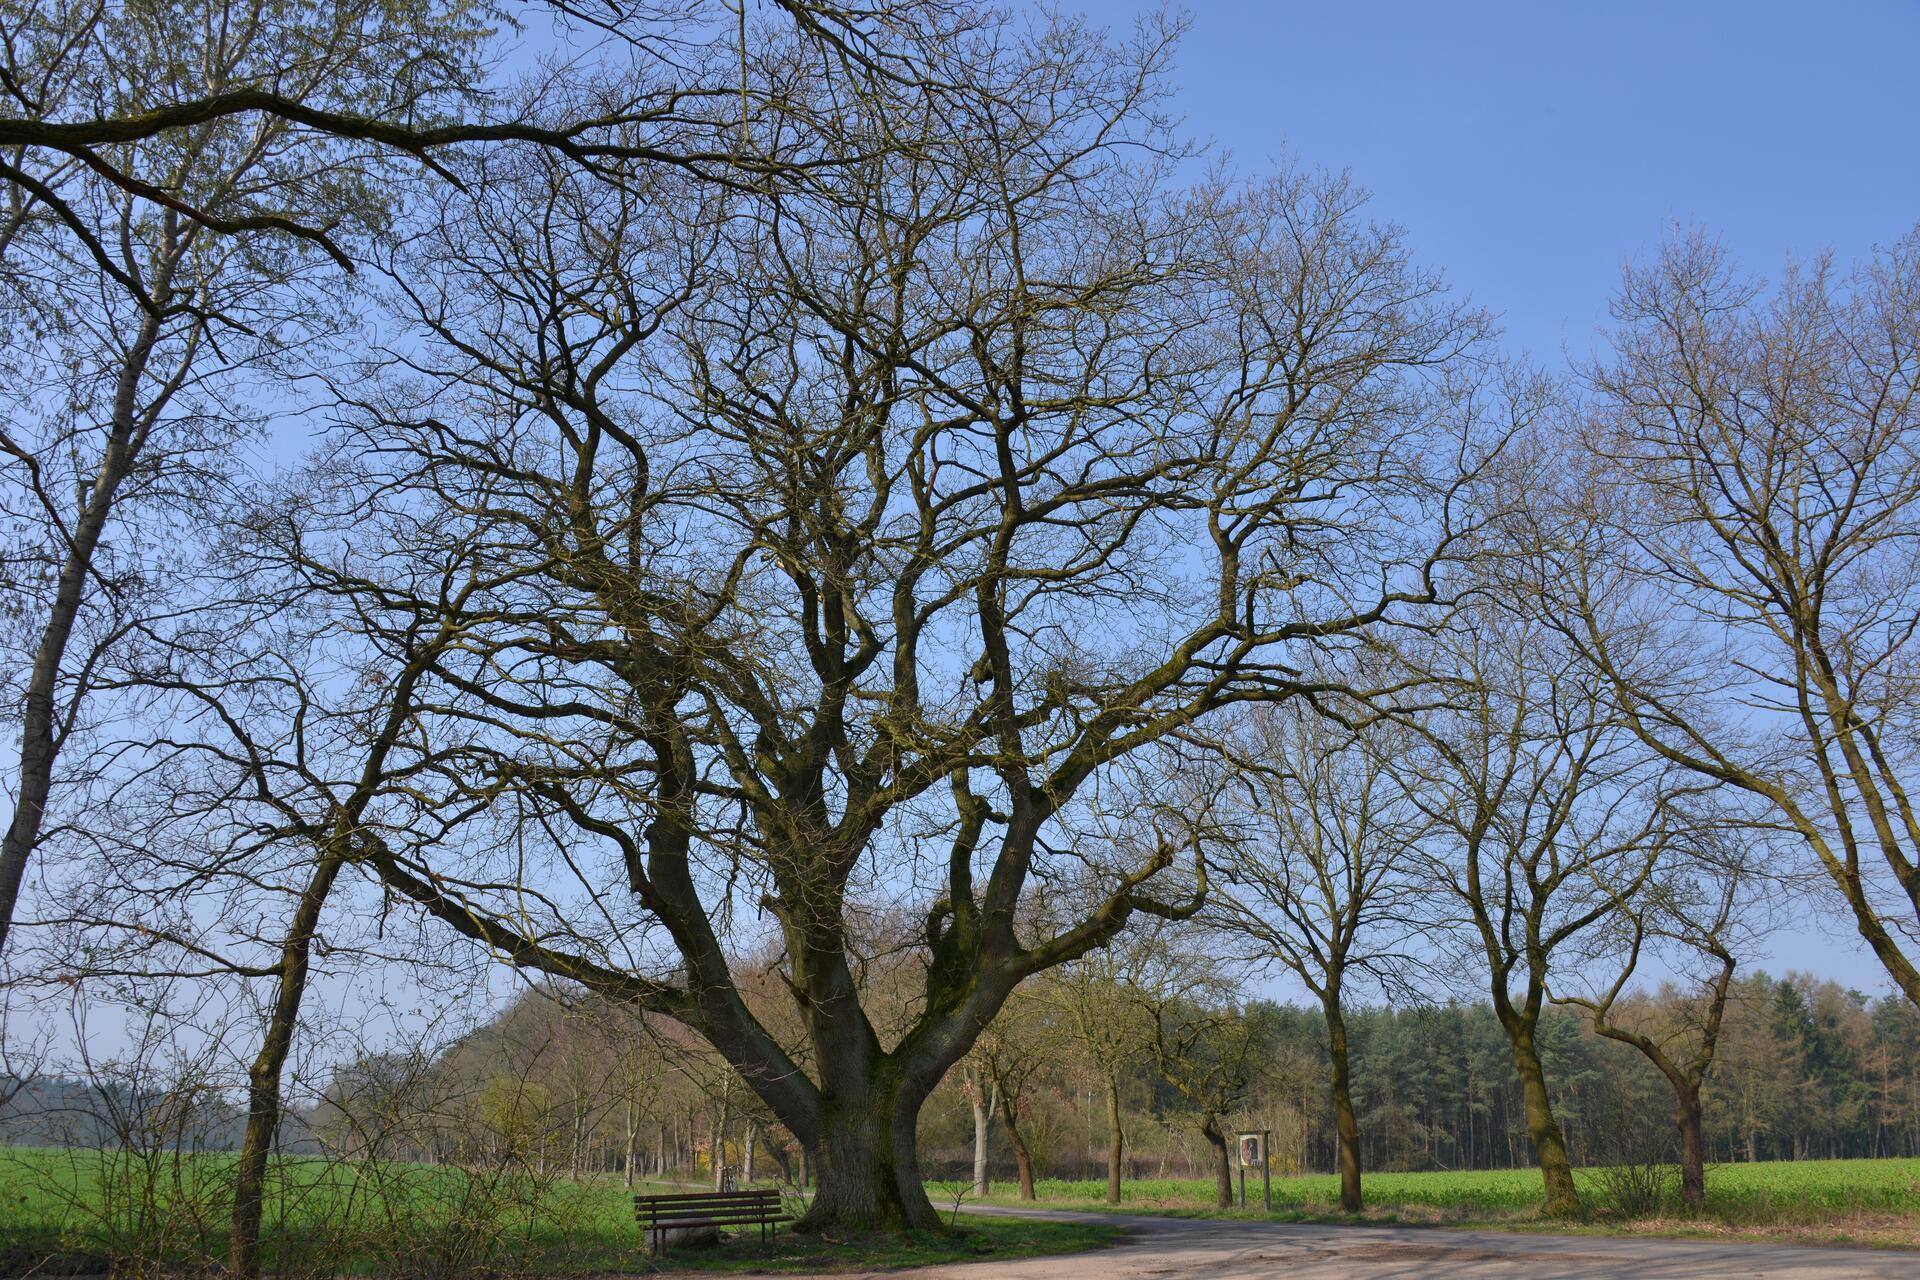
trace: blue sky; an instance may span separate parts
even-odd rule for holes
[[[1653,246],[1668,223],[1697,222],[1720,233],[1746,267],[1772,277],[1787,257],[1832,250],[1845,261],[1920,222],[1920,0],[1867,3],[1423,3],[1194,0],[1175,75],[1188,130],[1230,151],[1239,169],[1259,172],[1284,152],[1312,165],[1347,169],[1375,194],[1377,211],[1406,227],[1425,260],[1503,318],[1511,341],[1543,361],[1588,351],[1623,262]],[[1124,0],[1064,0],[1102,25],[1125,26],[1146,6]]]
[[[1347,169],[1374,194],[1376,213],[1403,225],[1422,259],[1502,319],[1510,344],[1548,366],[1589,352],[1624,263],[1651,250],[1672,223],[1696,223],[1720,235],[1747,269],[1772,277],[1788,259],[1831,251],[1844,263],[1920,222],[1920,0],[1872,3],[1425,3],[1196,0],[1174,75],[1187,132],[1231,153],[1237,170],[1258,173],[1284,153],[1308,165]],[[1767,946],[1766,967],[1803,969],[1877,992],[1889,984],[1846,920],[1795,907]],[[1063,7],[1119,28],[1145,8],[1122,0],[1069,0]]]

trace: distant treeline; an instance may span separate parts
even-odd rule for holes
[[[349,1149],[378,1127],[386,1155],[437,1163],[523,1146],[526,1157],[577,1175],[599,1171],[710,1178],[717,1133],[733,1164],[798,1173],[792,1141],[709,1054],[529,995],[459,1042],[402,1070],[403,1058],[364,1059],[336,1078],[323,1103],[289,1109],[277,1145],[286,1154]],[[1711,1162],[1920,1155],[1920,1012],[1899,997],[1874,998],[1810,977],[1756,974],[1736,982],[1705,1100]],[[1362,1150],[1368,1170],[1500,1169],[1533,1163],[1516,1079],[1504,1035],[1486,1003],[1355,1007],[1348,1015]],[[9,1083],[0,1106],[0,1144],[109,1147],[135,1140],[177,1149],[233,1149],[244,1115],[221,1089],[137,1091],[46,1077]],[[1672,1093],[1637,1051],[1593,1034],[1583,1015],[1561,1008],[1544,1016],[1539,1034],[1554,1104],[1578,1164],[1670,1157]],[[1257,1000],[1240,1007],[1258,1070],[1235,1122],[1273,1130],[1278,1171],[1329,1172],[1336,1161],[1319,1010]],[[1105,1174],[1106,1124],[1096,1066],[1061,1026],[1033,1025],[1027,1051],[1039,1065],[1023,1103],[1022,1129],[1041,1177],[1083,1178]],[[1205,1176],[1210,1166],[1196,1118],[1146,1054],[1133,1055],[1125,1066],[1126,1177]],[[964,1177],[972,1162],[972,1113],[957,1070],[922,1119],[922,1160],[929,1177]],[[1686,1002],[1667,992],[1637,998],[1635,1013],[1649,1025],[1680,1025]],[[994,1178],[1012,1177],[1014,1158],[998,1125],[990,1143]]]
[[[0,1075],[0,1146],[199,1151],[237,1151],[247,1120],[241,1100],[211,1088],[177,1089],[130,1087],[120,1082],[102,1083],[57,1076]],[[302,1114],[290,1112],[282,1117],[277,1148],[282,1154],[315,1154],[321,1151]]]
[[[1723,1161],[1920,1155],[1920,1014],[1901,998],[1872,999],[1824,981],[1756,975],[1739,984],[1706,1093],[1709,1159]],[[1381,1169],[1489,1168],[1528,1164],[1530,1154],[1506,1040],[1485,1004],[1404,1010],[1369,1009],[1348,1020],[1356,1038],[1356,1092],[1370,1167]],[[1592,1163],[1642,1154],[1632,1146],[1666,1142],[1672,1131],[1662,1122],[1673,1105],[1671,1092],[1637,1051],[1590,1033],[1580,1015],[1561,1010],[1543,1019],[1540,1038],[1557,1109],[1575,1150]],[[1310,1110],[1307,1158],[1315,1168],[1331,1167],[1332,1130],[1323,1106]],[[1289,1047],[1304,1053],[1317,1044],[1318,1011],[1287,1010],[1281,1015]]]
[[[1704,1099],[1710,1162],[1920,1155],[1920,1012],[1899,997],[1872,998],[1825,980],[1756,974],[1737,982]],[[1354,1083],[1365,1165],[1375,1171],[1510,1168],[1533,1163],[1508,1043],[1485,1002],[1412,1007],[1357,1007],[1347,1016],[1354,1044]],[[1673,1094],[1636,1050],[1593,1034],[1582,1015],[1560,1008],[1544,1016],[1539,1036],[1555,1105],[1577,1164],[1601,1164],[1671,1155]],[[1335,1135],[1325,1082],[1324,1024],[1317,1009],[1254,1002],[1245,1009],[1259,1042],[1254,1056],[1269,1065],[1243,1120],[1274,1131],[1274,1154],[1284,1168],[1323,1173],[1335,1168]],[[1040,1176],[1091,1177],[1104,1171],[1105,1136],[1097,1101],[1080,1082],[1085,1065],[1061,1055],[1036,1100],[1031,1132],[1041,1135]],[[1128,1176],[1206,1173],[1206,1148],[1184,1119],[1179,1098],[1143,1059],[1130,1073]],[[958,1177],[971,1156],[972,1127],[963,1098],[929,1116],[922,1137],[929,1167]],[[1678,1015],[1681,1000],[1670,993],[1641,1000],[1652,1020]],[[995,1176],[1010,1174],[1011,1157],[995,1143]]]

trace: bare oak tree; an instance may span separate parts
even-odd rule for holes
[[[348,389],[360,448],[338,494],[338,533],[287,547],[350,630],[390,611],[439,615],[464,638],[433,670],[450,695],[427,732],[450,748],[433,782],[444,810],[470,815],[460,837],[365,853],[390,890],[512,962],[579,982],[696,1027],[810,1152],[821,1177],[809,1225],[934,1225],[913,1145],[919,1107],[1020,981],[1107,943],[1137,914],[1188,915],[1202,883],[1194,825],[1175,798],[1133,788],[1121,814],[1110,798],[1179,732],[1238,702],[1287,698],[1306,686],[1303,660],[1430,598],[1459,531],[1457,495],[1485,456],[1473,393],[1483,324],[1410,264],[1394,230],[1368,223],[1344,180],[1292,172],[1248,188],[1170,189],[1157,101],[1168,32],[1151,24],[1125,43],[1046,21],[914,34],[935,83],[782,73],[806,127],[772,116],[756,146],[812,178],[770,190],[721,192],[669,173],[647,190],[591,182],[542,152],[490,162],[388,268],[423,334],[390,376]],[[913,907],[923,986],[904,1031],[883,1038],[863,1001],[847,914],[865,893]],[[772,931],[809,1050],[798,1063],[744,1004],[729,957],[753,928]],[[1066,879],[1096,889],[1086,909],[1041,932],[1023,927],[1028,900]],[[747,45],[750,79],[813,65],[816,47],[771,33]],[[418,589],[475,549],[487,592],[452,605]],[[1104,812],[1121,838],[1084,838]]]

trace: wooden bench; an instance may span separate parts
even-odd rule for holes
[[[763,1241],[767,1239],[769,1227],[777,1236],[777,1228],[786,1218],[777,1188],[762,1188],[733,1191],[644,1195],[634,1195],[636,1222],[644,1232],[653,1234],[655,1254],[664,1253],[668,1231],[727,1226],[760,1225]]]

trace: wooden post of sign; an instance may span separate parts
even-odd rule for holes
[[[1239,1205],[1243,1210],[1246,1206],[1246,1169],[1243,1163],[1239,1169]]]
[[[1272,1209],[1269,1142],[1267,1137],[1263,1137],[1262,1146],[1263,1194],[1263,1203],[1265,1211],[1270,1214]]]

